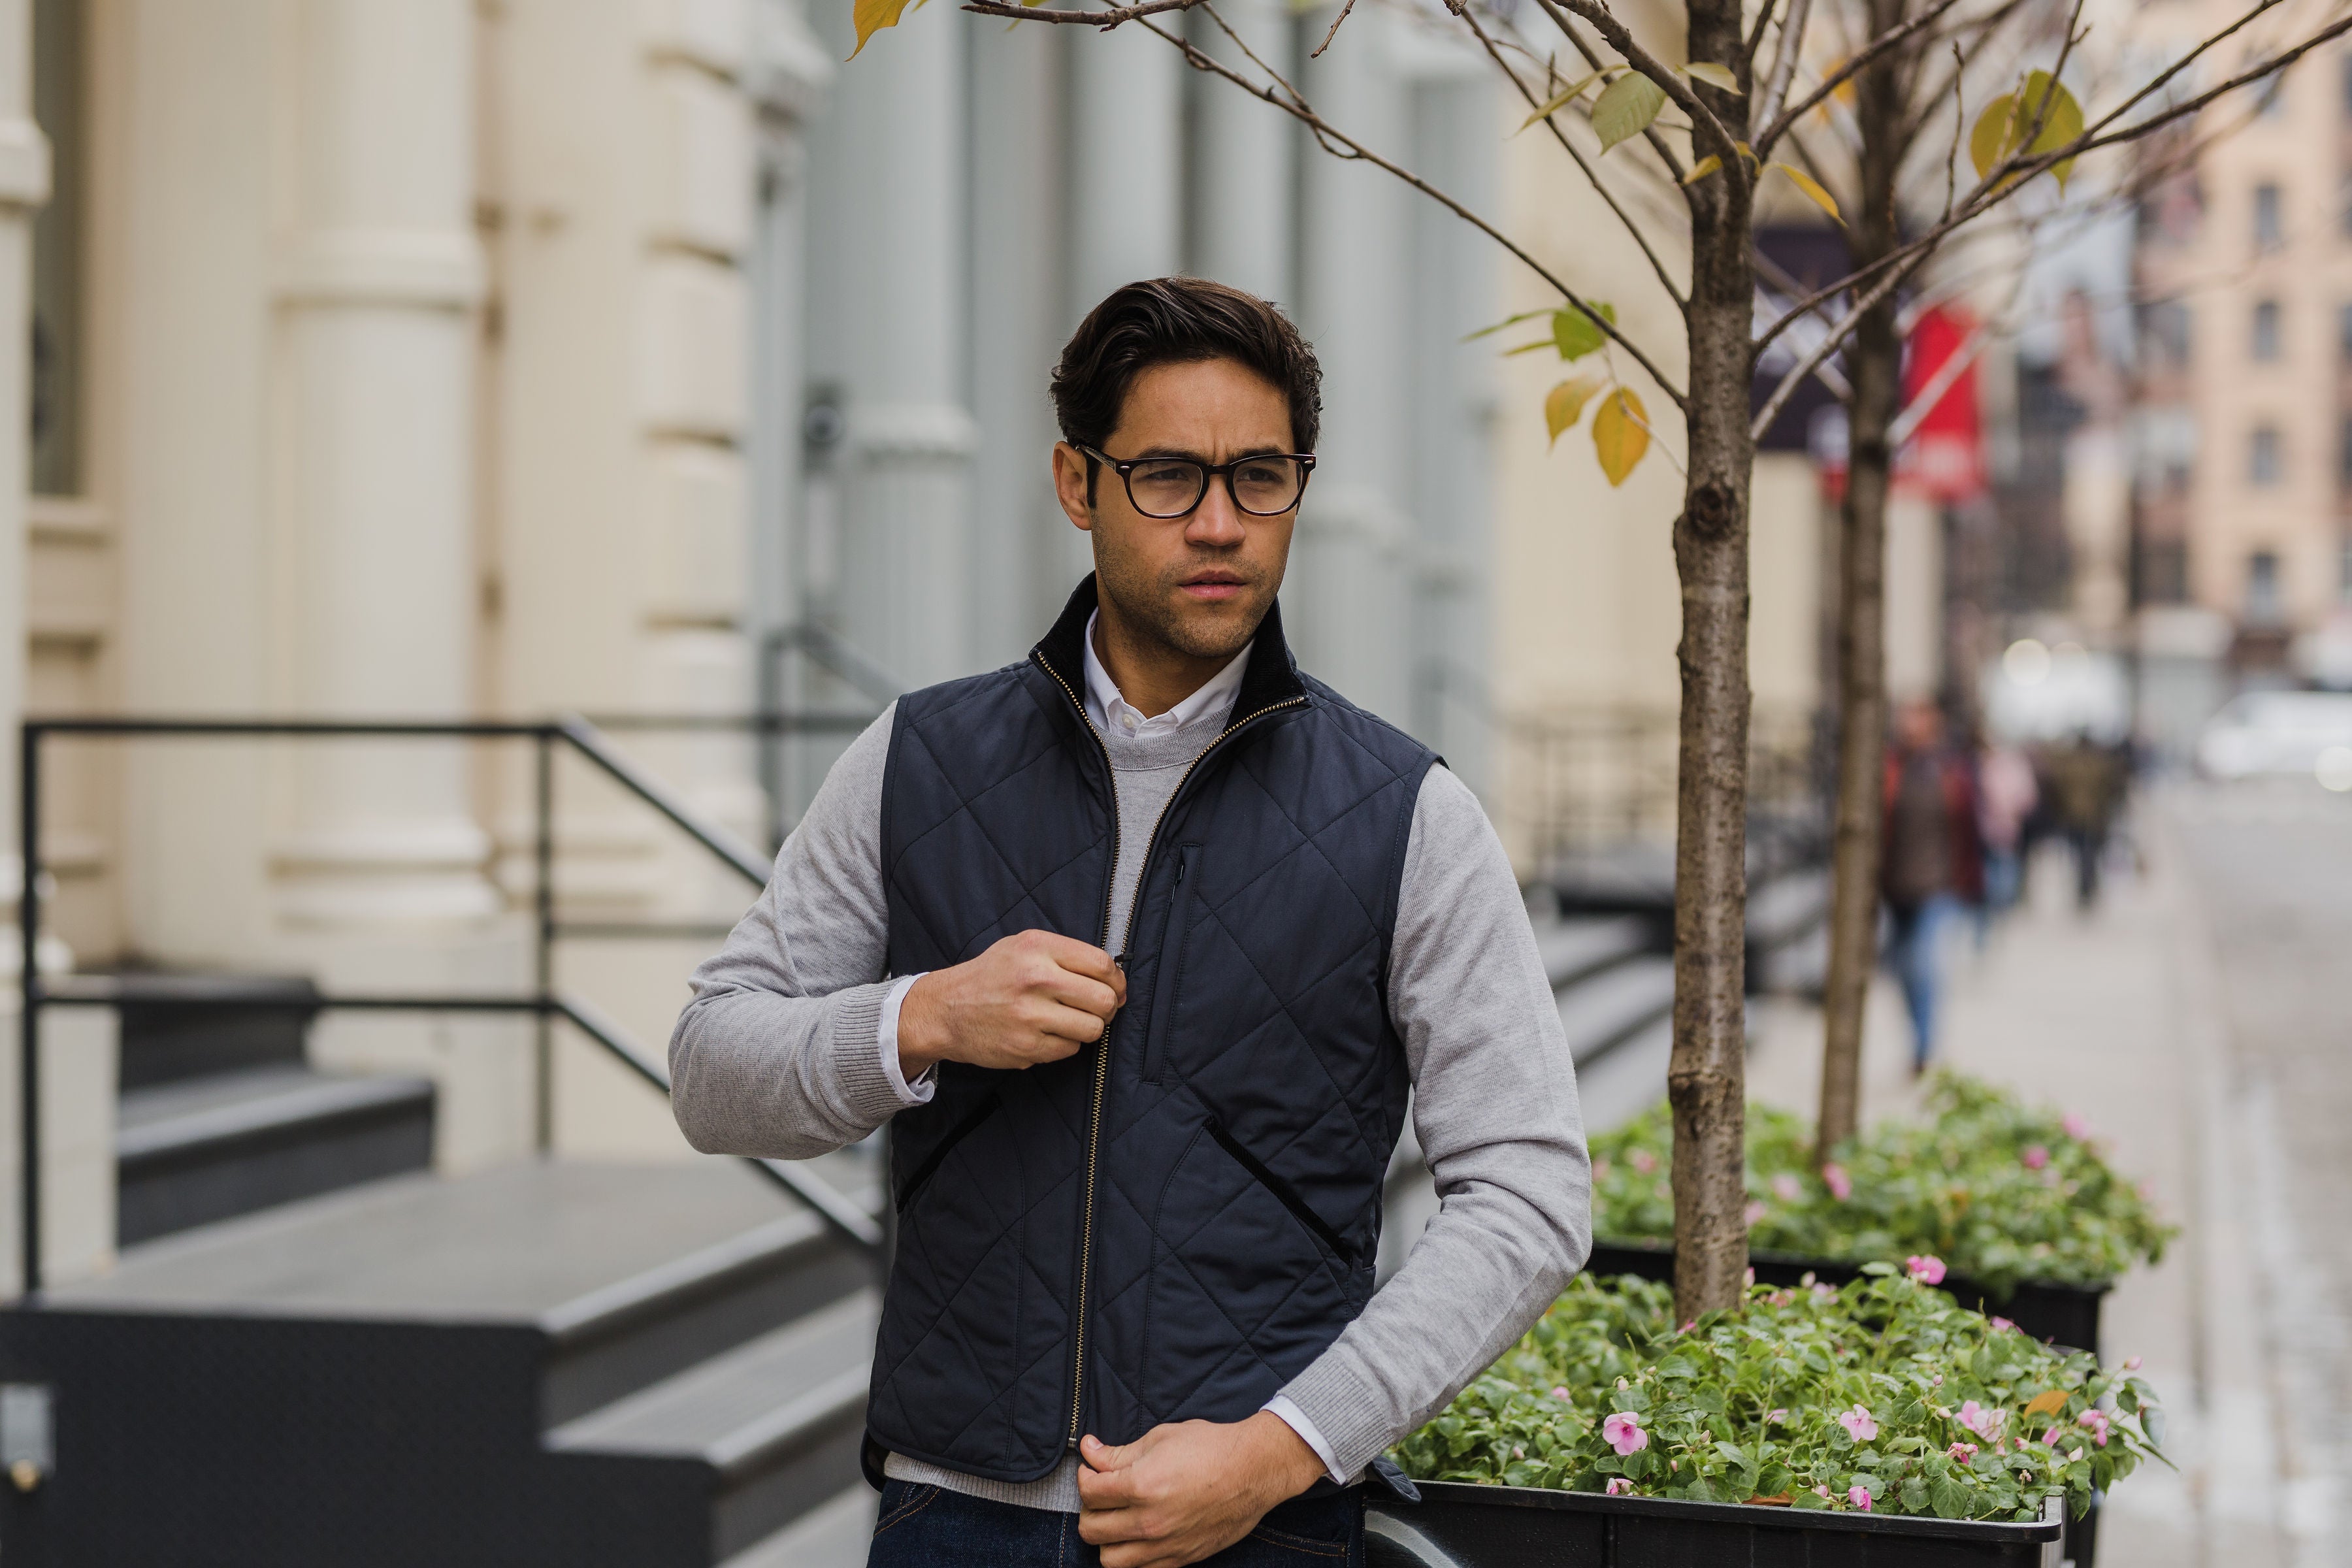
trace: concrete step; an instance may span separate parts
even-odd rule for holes
[[[869,1289],[821,1309],[550,1432],[546,1443],[552,1455],[683,1461],[707,1472],[709,1528],[713,1553],[727,1556],[748,1548],[859,1481],[858,1452],[879,1301]]]
[[[1556,994],[1559,1016],[1575,1062],[1580,1070],[1672,1010],[1674,992],[1673,959],[1652,953],[1623,961]]]
[[[862,1568],[868,1559],[879,1496],[861,1479],[791,1525],[726,1560],[719,1568]]]
[[[114,998],[121,1022],[121,1085],[125,1089],[268,1065],[299,1065],[303,1061],[305,1034],[318,1009],[317,988],[307,979],[272,976],[128,972],[89,978]]]
[[[1616,963],[1652,949],[1656,936],[1653,922],[1636,915],[1566,918],[1535,923],[1538,949],[1554,990],[1576,984]]]
[[[277,1062],[196,1077],[169,1078],[125,1089],[119,1100],[117,1129],[117,1228],[119,1244],[125,1246],[427,1166],[432,1160],[436,1096],[432,1081],[415,1077],[331,1077],[293,1062]]]

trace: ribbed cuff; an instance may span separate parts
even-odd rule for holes
[[[833,1079],[839,1087],[843,1110],[858,1127],[877,1127],[906,1105],[884,1070],[877,1044],[881,1014],[889,985],[885,982],[846,988],[829,998],[833,1011],[829,1043]]]
[[[1402,1434],[1392,1430],[1382,1414],[1390,1401],[1382,1389],[1364,1384],[1339,1357],[1328,1351],[1276,1395],[1293,1405],[1323,1442],[1311,1445],[1326,1460],[1332,1477],[1343,1485],[1354,1482],[1373,1458],[1387,1449]]]
[[[1318,1458],[1332,1479],[1342,1484],[1335,1456],[1313,1422],[1286,1395],[1277,1393],[1261,1408],[1265,1412],[1274,1414],[1293,1430]]]

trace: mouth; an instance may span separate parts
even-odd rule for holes
[[[1178,586],[1185,596],[1198,603],[1216,603],[1228,601],[1239,596],[1246,586],[1245,580],[1238,574],[1228,570],[1213,568],[1195,572],[1181,581]]]

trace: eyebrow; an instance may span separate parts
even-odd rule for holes
[[[1150,447],[1132,458],[1118,461],[1140,461],[1157,459],[1180,459],[1196,462],[1204,466],[1213,466],[1206,457],[1192,451],[1170,447]],[[1279,455],[1286,456],[1294,455],[1277,446],[1262,446],[1234,453],[1227,461],[1239,461],[1256,457]]]

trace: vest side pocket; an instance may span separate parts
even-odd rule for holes
[[[903,1216],[950,1152],[967,1137],[1000,1108],[1002,1100],[998,1091],[992,1090],[958,1122],[923,1161],[897,1198],[895,1210]]]
[[[1204,1129],[1227,1154],[1317,1238],[1337,1261],[1350,1270],[1357,1265],[1354,1251],[1328,1222],[1307,1204],[1293,1186],[1266,1166],[1236,1140],[1217,1118],[1210,1117]]]
[[[1166,1058],[1172,1025],[1172,1014],[1181,995],[1181,971],[1188,948],[1203,846],[1191,842],[1179,847],[1175,889],[1161,950],[1140,1075],[1147,1083],[1160,1084],[1167,1079]]]

